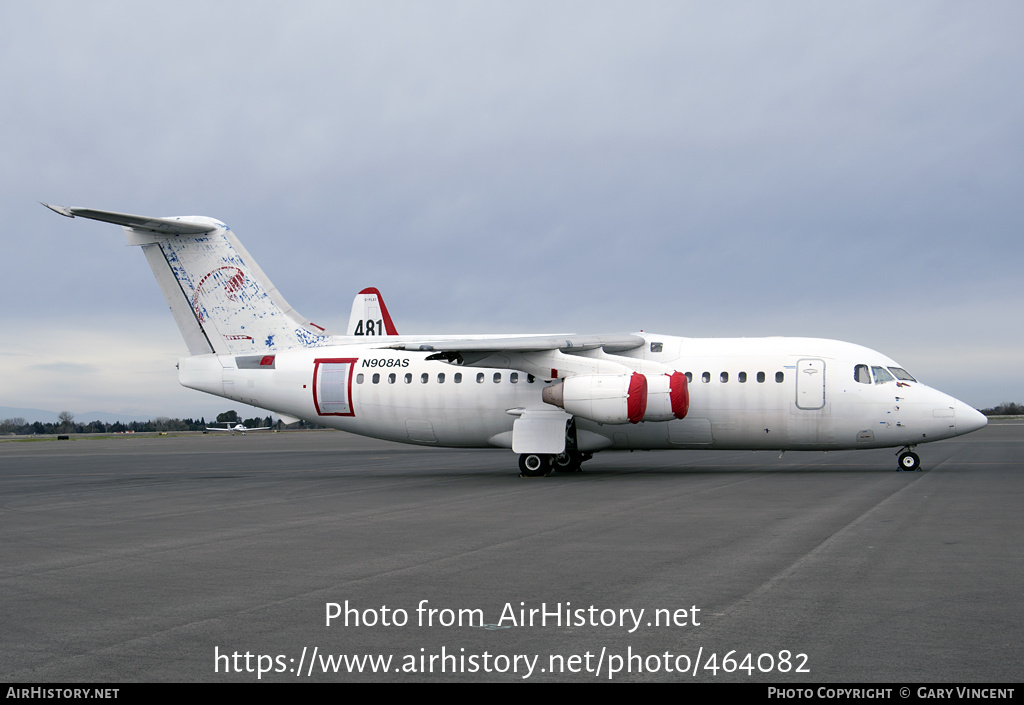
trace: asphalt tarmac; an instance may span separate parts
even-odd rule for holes
[[[379,442],[332,431],[166,437],[124,437],[0,443],[0,675],[4,682],[506,681],[875,682],[1021,682],[1024,659],[1024,422],[995,423],[972,435],[919,447],[923,472],[897,473],[894,451],[795,453],[682,451],[599,454],[577,474],[522,479],[512,452],[430,449]]]

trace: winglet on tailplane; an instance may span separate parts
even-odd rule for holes
[[[185,340],[191,354],[238,354],[320,346],[329,343],[330,333],[297,313],[284,299],[230,229],[221,221],[199,216],[156,218],[82,208],[71,208],[43,203],[47,208],[67,217],[80,217],[124,226],[130,244],[142,248]]]

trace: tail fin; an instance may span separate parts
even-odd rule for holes
[[[382,297],[378,289],[370,287],[359,292],[354,299],[346,335],[353,336],[384,336],[394,336],[398,334]]]
[[[49,208],[66,217],[81,217],[122,225],[128,237],[129,244],[141,246],[175,318],[191,354],[236,354],[321,346],[329,342],[329,335],[325,329],[301,317],[284,299],[228,227],[220,221],[198,216],[155,218],[81,208],[67,208],[43,203]]]

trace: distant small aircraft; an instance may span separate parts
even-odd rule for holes
[[[178,382],[187,387],[273,411],[289,424],[302,419],[358,434],[405,443],[445,447],[506,448],[519,455],[519,469],[525,477],[575,471],[596,452],[658,449],[799,450],[826,451],[896,447],[900,470],[920,469],[916,446],[980,430],[988,419],[967,404],[915,380],[899,363],[876,351],[852,343],[810,338],[686,338],[648,332],[606,335],[573,334],[436,336],[399,334],[377,289],[364,289],[356,296],[346,334],[335,334],[296,313],[228,227],[217,219],[195,216],[160,218],[43,204],[61,215],[123,225],[130,244],[141,247],[191,353],[178,361]],[[643,305],[643,281],[625,274],[623,281],[607,282]],[[307,272],[337,291],[339,280],[318,268],[314,249]],[[641,261],[644,255],[627,251],[629,265]]]
[[[206,431],[227,431],[232,433],[233,436],[236,432],[240,432],[243,436],[248,431],[268,430],[272,427],[246,428],[243,424],[239,423],[233,426],[232,427],[229,422],[225,428],[215,427],[206,427]]]

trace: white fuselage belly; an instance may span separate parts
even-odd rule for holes
[[[694,339],[644,334],[646,340],[661,342],[661,352],[651,353],[649,345],[628,356],[634,360],[649,360],[690,375],[690,405],[685,419],[633,424],[600,424],[577,417],[581,450],[620,449],[755,449],[824,450],[904,446],[948,438],[970,430],[957,428],[957,400],[918,382],[861,383],[854,379],[854,365],[896,365],[891,359],[861,346],[829,340],[782,338],[748,339]],[[519,372],[511,382],[515,370],[461,366],[424,359],[431,353],[394,350],[364,343],[278,352],[267,365],[239,365],[234,355],[201,355],[180,360],[179,380],[185,386],[354,433],[399,442],[452,447],[511,447],[511,433],[516,416],[510,410],[553,409],[541,400],[541,390],[548,383]],[[337,390],[327,390],[328,378]],[[336,393],[343,388],[347,399]]]

